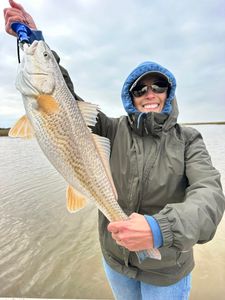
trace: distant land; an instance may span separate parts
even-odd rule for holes
[[[214,121],[210,122],[191,122],[179,123],[179,124],[187,126],[192,125],[225,125],[225,121]],[[8,131],[9,133],[10,128],[0,128],[0,136],[8,136]]]
[[[210,122],[191,122],[179,123],[182,125],[225,125],[225,121],[214,121]]]
[[[0,128],[0,136],[8,136],[8,131],[9,133],[10,128]]]

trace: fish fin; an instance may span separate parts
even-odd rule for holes
[[[94,134],[92,134],[92,136],[98,152],[101,158],[101,159],[106,171],[106,173],[110,181],[113,191],[116,201],[118,198],[117,192],[115,187],[111,173],[110,164],[109,165],[110,151],[110,141],[108,138],[104,137]]]
[[[59,109],[59,105],[55,98],[50,95],[45,94],[41,94],[36,97],[36,99],[38,103],[40,110],[44,112],[44,113],[51,114],[57,112]]]
[[[118,199],[117,191],[116,190],[111,173],[109,162],[110,152],[110,143],[109,139],[100,136],[92,133],[92,136],[98,152],[101,158],[101,159],[106,171],[106,173],[110,181],[115,198],[116,199]],[[95,104],[90,103],[83,101],[78,101],[77,103],[81,113],[87,126],[95,126],[97,120],[97,116],[99,112],[99,107]],[[90,131],[92,130],[89,127]]]
[[[162,258],[160,251],[156,248],[151,248],[153,249],[138,251],[136,253],[137,256],[140,264],[141,263],[147,258],[150,258],[158,260],[161,260]]]
[[[22,116],[10,130],[8,134],[8,136],[13,137],[27,138],[28,139],[34,137],[34,131],[32,126],[29,120],[25,114],[24,116]]]
[[[77,191],[71,186],[69,185],[67,188],[66,192],[67,204],[67,208],[70,213],[72,213],[76,212],[84,207],[85,207],[86,203],[85,197]]]
[[[97,116],[99,111],[99,107],[97,105],[90,103],[82,101],[77,101],[78,106],[84,119],[87,126],[95,126],[97,120]]]

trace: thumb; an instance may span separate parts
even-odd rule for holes
[[[9,0],[9,4],[10,4],[12,8],[15,8],[23,12],[25,12],[25,11],[22,5],[18,3],[17,3],[13,0]]]

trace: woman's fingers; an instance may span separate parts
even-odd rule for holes
[[[9,5],[10,3],[11,7],[19,10],[23,12],[25,12],[25,11],[22,5],[18,3],[13,0],[9,0]]]
[[[11,6],[12,7],[6,8],[3,10],[5,21],[5,28],[6,32],[10,34],[15,36],[16,34],[12,31],[11,26],[12,23],[15,22],[20,22],[25,24],[32,29],[36,29],[36,27],[35,23],[33,19],[25,10],[22,5],[12,0],[8,0]]]

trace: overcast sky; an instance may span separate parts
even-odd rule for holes
[[[110,116],[116,117],[125,113],[120,97],[121,88],[127,76],[139,63],[149,60],[157,62],[169,69],[175,76],[177,80],[177,98],[180,112],[178,122],[203,121],[225,121],[225,0],[207,0],[203,1],[189,0],[157,0],[153,1],[147,0],[42,0],[21,0],[20,2],[33,17],[37,25],[43,32],[46,42],[61,56],[61,63],[69,71],[75,87],[75,91],[83,98],[91,102],[99,104],[103,112]],[[4,30],[4,21],[2,13],[0,20],[0,90],[1,94],[0,103],[0,127],[10,127],[24,112],[21,96],[15,87],[15,81],[17,66],[16,39],[6,34]],[[7,0],[1,0],[0,5],[1,10],[9,5]]]

